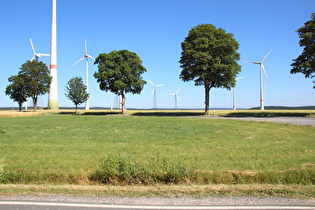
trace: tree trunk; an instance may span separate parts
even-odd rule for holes
[[[76,105],[76,109],[75,114],[79,114],[77,112],[77,108],[78,104],[74,104]]]
[[[36,112],[37,104],[37,102],[38,96],[33,96],[33,111]]]
[[[210,91],[211,87],[210,89],[209,85],[205,85],[205,115],[208,115],[209,113],[209,105],[210,97],[209,94],[210,96]]]
[[[22,110],[22,103],[19,103],[19,112],[23,111]]]
[[[121,95],[122,99],[121,104],[122,110],[121,110],[123,115],[124,113],[125,115],[125,95],[123,91],[121,91]]]

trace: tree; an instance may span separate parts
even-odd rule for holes
[[[33,108],[35,112],[36,110],[38,98],[39,94],[44,94],[49,92],[50,85],[52,80],[52,78],[49,74],[48,68],[45,63],[36,61],[37,60],[32,60],[34,61],[28,61],[21,66],[19,71],[18,74],[19,75],[23,78],[25,90],[28,97],[31,97],[33,101]]]
[[[12,76],[8,78],[8,81],[11,82],[6,88],[5,94],[10,96],[11,99],[19,104],[19,111],[22,111],[22,104],[27,101],[27,95],[24,83],[24,80],[21,75],[15,75],[17,76]]]
[[[233,37],[233,33],[227,33],[224,29],[220,28],[217,29],[213,24],[201,24],[191,29],[184,41],[181,45],[182,49],[181,57],[179,62],[182,69],[179,78],[185,82],[193,80],[195,82],[195,86],[205,86],[205,114],[208,114],[209,110],[209,95],[211,88],[224,88],[229,89],[235,86],[235,77],[240,72],[241,68],[237,61],[240,57],[240,55],[237,51],[239,47],[238,42]]]
[[[86,86],[85,86],[81,77],[74,77],[69,80],[66,87],[65,86],[66,91],[65,96],[66,94],[67,99],[71,100],[75,105],[76,107],[76,115],[77,113],[77,106],[87,101],[88,97],[89,97],[89,93],[86,92]]]
[[[126,112],[125,111],[125,94],[128,93],[136,94],[140,94],[146,82],[142,79],[141,74],[147,71],[142,65],[142,62],[140,58],[136,53],[125,50],[121,50],[119,51],[113,51],[107,54],[105,53],[100,54],[95,60],[95,64],[98,64],[98,72],[94,72],[94,76],[99,84],[101,90],[106,91],[110,91],[121,96],[122,98],[121,104],[122,106],[122,113]]]
[[[303,51],[301,55],[299,55],[297,59],[293,59],[294,62],[290,65],[293,67],[290,72],[292,74],[301,73],[305,75],[305,78],[314,78],[315,76],[315,13],[312,13],[310,21],[305,22],[303,27],[299,28],[297,31],[298,34],[300,39],[299,44],[302,47],[304,47]],[[312,87],[315,89],[315,86]],[[312,82],[315,83],[315,81]]]

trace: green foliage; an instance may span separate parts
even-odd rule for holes
[[[315,40],[315,13],[312,13],[310,21],[305,22],[303,27],[299,28],[297,31],[298,34],[300,39],[299,44],[302,48],[303,46],[303,51],[301,55],[299,55],[297,59],[293,59],[294,62],[290,65],[293,67],[290,72],[292,73],[290,74],[300,73],[304,74],[306,79],[307,78],[314,78],[315,76],[315,44],[314,46]],[[315,89],[315,86],[312,87]]]
[[[113,51],[107,54],[103,53],[98,56],[95,61],[95,64],[98,64],[98,72],[94,72],[94,76],[99,84],[101,90],[105,91],[109,91],[122,96],[122,112],[124,112],[125,97],[125,93],[140,94],[143,88],[146,83],[141,76],[147,70],[142,66],[142,62],[140,58],[136,53],[125,50],[118,51]]]
[[[34,111],[36,111],[36,108],[39,94],[43,94],[48,93],[52,79],[52,78],[49,73],[48,68],[45,63],[36,61],[37,60],[32,60],[34,61],[28,61],[21,66],[18,75],[21,79],[23,82],[23,87],[27,97],[31,97],[33,99],[33,103]]]
[[[17,76],[12,76],[8,78],[8,81],[12,84],[10,84],[6,87],[5,94],[10,96],[11,99],[19,104],[19,111],[21,111],[22,105],[27,99],[26,84],[25,86],[23,75],[15,75]]]
[[[235,78],[241,69],[237,61],[240,57],[240,55],[237,51],[239,47],[238,42],[233,37],[233,33],[227,33],[224,29],[220,28],[217,29],[214,25],[208,24],[201,24],[191,29],[188,35],[182,43],[181,45],[182,49],[181,57],[179,62],[181,68],[183,68],[179,78],[185,82],[194,80],[195,86],[205,86],[205,113],[208,114],[209,106],[209,92],[211,88],[224,88],[229,89],[235,86]]]
[[[66,91],[65,96],[75,104],[76,108],[76,114],[77,112],[77,106],[87,101],[88,97],[89,97],[89,93],[86,92],[86,86],[85,86],[81,77],[74,77],[69,80],[66,87],[65,88]]]
[[[188,169],[179,162],[170,160],[169,158],[160,156],[159,154],[155,157],[147,157],[145,162],[134,159],[129,155],[122,156],[118,155],[108,154],[101,162],[100,166],[94,173],[90,175],[90,180],[106,184],[146,184],[161,183],[168,184],[172,183],[176,184],[186,182],[186,178],[188,178]]]

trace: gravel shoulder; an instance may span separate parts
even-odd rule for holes
[[[313,117],[231,117],[213,116],[202,116],[200,118],[220,119],[239,120],[256,121],[269,122],[286,124],[301,125],[306,125],[315,127],[315,118]]]

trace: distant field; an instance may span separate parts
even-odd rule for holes
[[[183,166],[197,174],[187,177],[187,181],[201,184],[216,183],[234,184],[238,183],[315,184],[315,128],[308,126],[299,126],[259,122],[220,120],[151,116],[105,116],[116,112],[90,112],[86,115],[73,115],[63,111],[58,111],[53,114],[37,116],[17,117],[0,117],[0,165],[6,170],[2,178],[4,183],[61,183],[90,184],[89,176],[97,169],[102,158],[110,156],[116,157],[123,156],[143,164],[149,159],[160,157],[171,161],[165,164],[179,162]]]

